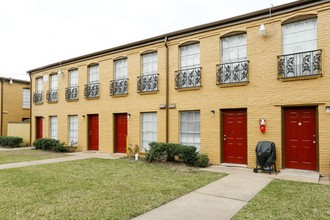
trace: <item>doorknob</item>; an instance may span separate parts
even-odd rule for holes
[[[317,141],[313,141],[313,144],[317,143],[315,142]]]

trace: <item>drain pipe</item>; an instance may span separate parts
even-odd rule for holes
[[[166,79],[166,143],[170,142],[169,141],[169,59],[168,61],[169,57],[168,44],[167,45],[168,39],[167,35],[166,37],[165,35],[164,43],[166,50],[166,65],[165,69]]]
[[[1,79],[1,102],[0,106],[1,104],[0,112],[1,110],[1,115],[0,119],[1,121],[0,132],[0,136],[4,135],[3,134],[3,102],[4,104],[3,100],[4,96],[3,94],[4,90],[3,91],[4,81],[6,79]]]
[[[33,101],[32,103],[33,99],[32,94],[32,78],[31,73],[27,73],[29,74],[30,82],[30,136],[29,145],[32,146],[32,109],[33,103],[32,105]]]

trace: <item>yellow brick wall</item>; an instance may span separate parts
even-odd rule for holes
[[[330,21],[329,5],[322,5],[273,17],[272,20],[264,19],[232,26],[171,40],[168,42],[169,48],[169,103],[177,104],[175,109],[169,109],[169,142],[179,143],[179,111],[199,110],[201,115],[201,152],[208,154],[211,163],[216,164],[221,163],[221,110],[228,109],[242,108],[247,109],[247,123],[248,167],[255,167],[255,147],[258,141],[267,140],[275,142],[277,149],[277,167],[282,168],[282,153],[284,146],[282,146],[282,111],[284,106],[317,106],[318,122],[318,168],[321,174],[330,176],[330,113],[325,113],[325,106],[330,105],[330,81],[329,72],[330,64],[326,62],[330,55],[327,25]],[[49,115],[58,115],[59,125],[58,137],[62,141],[67,142],[67,116],[76,113],[79,117],[79,150],[88,150],[87,127],[87,117],[82,117],[91,114],[99,114],[100,152],[114,153],[114,113],[130,113],[132,117],[128,118],[128,126],[129,144],[140,146],[140,134],[141,112],[157,112],[158,130],[158,141],[165,142],[165,122],[166,111],[158,106],[166,103],[165,79],[166,49],[163,42],[138,48],[60,67],[65,73],[64,77],[59,76],[59,102],[54,104],[33,105],[33,119],[37,116],[44,116],[44,137],[49,137]],[[318,48],[322,49],[322,76],[315,79],[285,82],[277,79],[277,56],[282,54],[282,42],[281,23],[293,17],[307,14],[316,14],[318,18]],[[243,86],[227,87],[216,86],[216,65],[220,63],[220,37],[235,31],[243,31],[247,33],[247,55],[249,62],[249,83]],[[200,42],[200,47],[202,87],[197,90],[179,91],[175,89],[175,71],[179,69],[179,46],[183,43],[196,40]],[[141,95],[136,92],[136,82],[141,70],[140,54],[147,50],[157,50],[158,54],[159,84],[159,92],[155,94]],[[113,59],[123,56],[128,57],[129,95],[122,97],[110,97],[109,92],[109,83],[113,78]],[[95,100],[86,100],[83,96],[83,89],[87,81],[87,65],[94,62],[99,63],[100,81],[100,98]],[[79,102],[66,102],[64,96],[65,88],[68,84],[68,68],[77,67],[79,74]],[[34,73],[32,77],[32,83],[36,83],[34,78],[59,71],[59,67],[50,70]],[[267,130],[264,134],[259,131],[259,120],[263,116],[267,121]],[[259,35],[259,24],[266,24],[267,36],[263,37]],[[32,120],[32,139],[35,139],[35,120]],[[45,92],[49,87],[49,80],[43,84]],[[216,111],[215,115],[211,115],[211,110]]]
[[[14,82],[13,84],[9,84],[8,81],[4,81],[6,82],[3,82],[3,116],[2,131],[2,135],[5,136],[7,135],[7,130],[8,122],[22,122],[23,117],[24,118],[30,118],[30,109],[23,109],[23,88],[28,88],[31,86],[27,84],[23,84],[15,81]]]

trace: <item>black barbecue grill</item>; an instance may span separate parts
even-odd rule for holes
[[[270,173],[273,171],[277,172],[276,167],[276,163],[275,165],[276,159],[276,150],[275,143],[268,141],[261,141],[257,143],[256,150],[256,168],[252,170],[256,173],[260,170],[262,171],[266,171]]]

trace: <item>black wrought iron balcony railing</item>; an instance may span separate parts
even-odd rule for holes
[[[317,50],[309,51],[297,53],[284,55],[281,55],[277,57],[278,67],[278,77],[279,79],[288,78],[308,76],[322,75],[322,68],[321,64],[322,50]]]
[[[201,87],[201,67],[194,67],[196,68],[183,69],[176,71],[175,82],[176,89],[188,88]]]
[[[128,94],[128,78],[124,78],[122,79],[117,79],[110,81],[110,94],[111,96],[118,95],[123,95]]]
[[[99,97],[99,95],[100,83],[89,83],[84,86],[84,97],[87,98],[95,98]]]
[[[50,103],[57,102],[58,100],[58,89],[51,89],[53,90],[48,90],[46,94],[46,99],[48,103]]]
[[[65,89],[65,99],[68,100],[77,100],[78,98],[79,87],[77,86],[72,86]]]
[[[36,104],[42,104],[43,102],[43,92],[37,92],[33,94],[33,103]]]
[[[137,91],[138,93],[149,92],[153,92],[158,91],[158,74],[148,74],[150,75],[146,75],[138,76],[137,79]]]
[[[247,60],[243,60],[245,61],[240,61],[227,63],[219,64],[216,67],[217,70],[216,75],[216,80],[217,85],[225,84],[238,83],[248,82],[248,71],[249,61]]]

